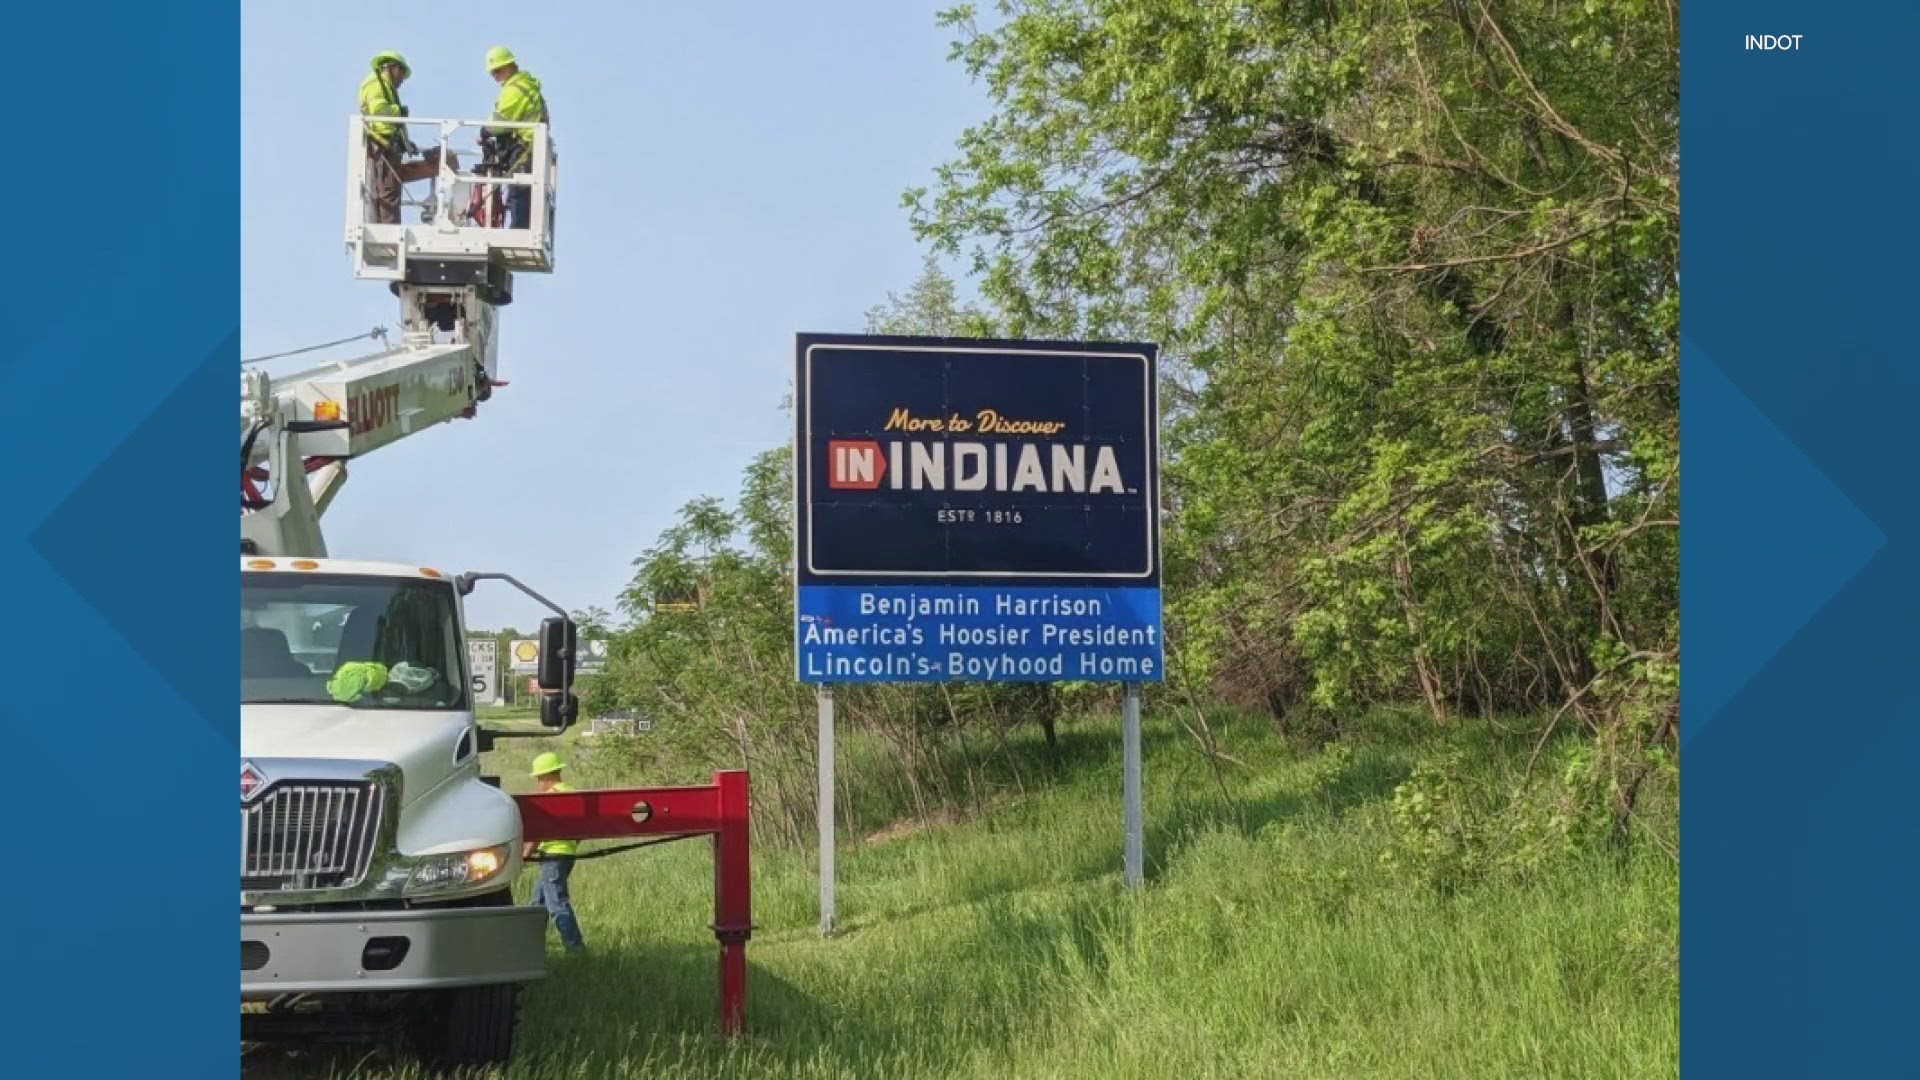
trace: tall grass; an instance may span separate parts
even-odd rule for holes
[[[1517,875],[1441,890],[1380,857],[1394,845],[1390,793],[1436,748],[1411,746],[1399,731],[1361,731],[1339,752],[1291,751],[1257,723],[1221,717],[1214,726],[1234,763],[1215,773],[1176,725],[1147,725],[1148,887],[1137,896],[1122,889],[1118,750],[1112,723],[1086,719],[1064,727],[1056,782],[1020,798],[998,791],[984,817],[848,837],[840,862],[841,934],[822,941],[815,930],[816,881],[810,852],[763,849],[755,854],[748,1037],[730,1046],[717,1039],[716,951],[710,934],[711,860],[704,843],[691,842],[580,864],[573,880],[591,954],[552,957],[550,979],[527,993],[512,1076],[533,1078],[746,1076],[853,1077],[1662,1077],[1678,1073],[1678,867],[1659,845],[1577,851]],[[414,1066],[390,1057],[306,1057],[265,1050],[248,1062],[247,1075],[414,1076]],[[569,779],[581,786],[650,782],[619,773],[627,755],[568,738]],[[1453,740],[1485,783],[1502,784],[1525,754],[1482,730]],[[493,757],[510,790],[525,789],[525,764],[542,746],[505,742]],[[1047,767],[1038,741],[1019,750]]]

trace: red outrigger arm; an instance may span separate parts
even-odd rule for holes
[[[721,1032],[729,1037],[744,1031],[746,982],[745,946],[752,930],[749,872],[749,820],[748,771],[727,770],[714,773],[714,784],[704,786],[591,790],[517,795],[525,840],[532,842],[555,839],[616,839],[643,836],[712,835],[715,861],[715,919],[711,927],[720,945]]]

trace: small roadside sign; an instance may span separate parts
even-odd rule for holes
[[[575,663],[575,673],[581,675],[599,674],[605,671],[610,655],[609,643],[603,639],[579,641],[579,654]],[[540,646],[537,640],[515,640],[510,645],[511,672],[515,674],[537,674],[540,657]]]
[[[606,670],[610,653],[609,643],[603,639],[584,640],[580,644],[580,653],[576,665],[576,673],[581,674],[599,674]]]
[[[510,670],[515,674],[537,674],[540,654],[539,642],[535,640],[522,639],[510,642]]]
[[[473,699],[476,704],[491,704],[500,697],[501,686],[498,677],[498,642],[490,639],[469,639],[468,644],[470,676]]]

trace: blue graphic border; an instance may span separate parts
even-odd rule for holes
[[[7,1004],[8,1072],[14,1076],[209,1077],[236,1071],[235,871],[231,824],[238,710],[233,691],[235,392],[239,290],[239,7],[231,3],[12,6],[7,62],[16,102],[6,311],[10,328],[0,362],[8,410],[0,431],[10,482],[1,521],[10,616],[0,627],[11,685],[0,706],[14,744],[5,788],[12,833],[9,963],[18,977]]]
[[[1910,677],[1912,607],[1920,592],[1910,465],[1914,217],[1899,198],[1916,174],[1909,50],[1920,9],[1696,0],[1684,8],[1685,452],[1690,461],[1685,533],[1684,1071],[1689,1077],[1905,1074],[1918,935],[1910,933],[1915,813],[1907,791],[1920,744]],[[11,12],[15,85],[33,87],[32,154],[47,161],[98,162],[103,117],[131,117],[113,128],[114,160],[140,164],[137,191],[121,169],[73,166],[15,196],[16,257],[8,281],[12,333],[0,359],[12,406],[1,430],[15,464],[4,528],[15,617],[1,631],[17,679],[3,707],[18,746],[7,797],[16,822],[15,959],[34,989],[12,1000],[10,1068],[25,1076],[207,1076],[233,1069],[231,784],[237,720],[231,688],[232,492],[218,465],[231,467],[238,288],[237,4],[21,6]],[[1739,44],[1747,32],[1804,33],[1800,52],[1752,57]],[[108,989],[156,977],[165,990],[104,1014]]]
[[[1920,393],[1912,325],[1920,228],[1910,205],[1920,144],[1912,135],[1916,92],[1911,51],[1920,23],[1916,6],[1691,0],[1683,18],[1683,452],[1689,473],[1683,516],[1683,754],[1682,1075],[1693,1078],[1912,1075],[1911,1028],[1920,945],[1914,926],[1916,808],[1910,793],[1920,746],[1915,700],[1912,623],[1920,592],[1913,475],[1913,402]],[[1797,51],[1747,50],[1747,34],[1803,34]]]

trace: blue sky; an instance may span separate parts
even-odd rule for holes
[[[732,494],[750,457],[788,437],[779,403],[788,386],[795,331],[861,330],[865,310],[912,283],[921,259],[898,199],[908,185],[928,183],[964,128],[986,116],[985,93],[946,57],[950,36],[933,18],[944,2],[745,4],[248,4],[242,8],[242,355],[275,353],[394,323],[398,305],[382,283],[354,281],[341,240],[347,123],[371,55],[389,47],[405,53],[414,71],[402,94],[414,116],[485,116],[496,92],[482,61],[489,45],[507,44],[546,86],[562,165],[555,275],[521,277],[501,323],[501,377],[511,382],[475,419],[442,426],[363,459],[325,519],[332,554],[511,572],[567,607],[611,606],[638,556],[690,498]],[[468,610],[473,626],[533,625],[539,611],[498,585],[476,591]],[[355,354],[352,347],[269,364],[276,373]]]

